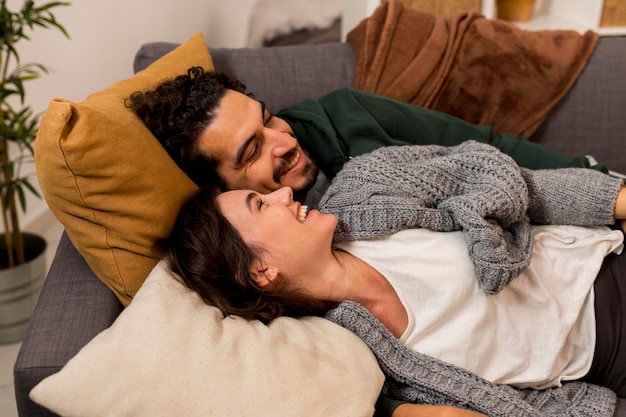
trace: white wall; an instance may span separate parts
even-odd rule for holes
[[[343,5],[341,39],[345,40],[348,33],[362,20],[371,15],[376,8],[380,5],[381,0],[344,0]]]
[[[142,43],[156,41],[183,42],[197,32],[203,32],[209,46],[230,47],[243,47],[247,36],[248,18],[254,0],[74,0],[70,6],[56,8],[56,19],[65,26],[72,39],[67,39],[57,32],[37,28],[31,35],[32,41],[19,46],[22,62],[37,61],[52,69],[51,73],[27,85],[27,102],[37,111],[44,111],[51,99],[59,97],[80,102],[89,94],[107,87],[117,81],[132,75],[133,56]],[[35,198],[28,201],[28,210],[22,221],[25,226],[42,214],[47,208],[44,201]],[[9,0],[11,9],[17,10],[22,5],[22,0]]]

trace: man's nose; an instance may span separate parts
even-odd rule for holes
[[[293,150],[297,145],[297,141],[291,134],[267,128],[265,132],[265,139],[267,145],[271,146],[271,151],[273,157],[281,158],[287,153]]]

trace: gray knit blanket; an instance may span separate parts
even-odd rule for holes
[[[376,357],[386,377],[384,392],[391,397],[409,402],[430,405],[450,405],[483,413],[489,416],[531,416],[535,417],[580,416],[609,417],[613,415],[616,405],[616,394],[607,388],[581,382],[566,382],[562,387],[541,390],[525,389],[518,389],[505,385],[496,385],[469,372],[431,357],[409,350],[397,339],[366,309],[357,303],[346,301],[327,314],[326,318],[353,332],[367,344]]]
[[[426,228],[437,231],[462,231],[482,289],[489,294],[498,293],[528,266],[531,257],[533,236],[531,222],[543,224],[603,225],[613,223],[613,210],[617,191],[624,182],[599,172],[577,168],[537,171],[522,169],[507,155],[490,145],[468,141],[452,148],[436,145],[385,147],[350,160],[337,175],[320,202],[320,210],[337,216],[339,223],[334,235],[337,242],[378,238],[409,228]]]

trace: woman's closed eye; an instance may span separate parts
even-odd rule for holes
[[[251,214],[258,214],[266,204],[264,200],[260,196],[257,192],[250,192],[246,195],[245,202],[246,206],[248,210]]]

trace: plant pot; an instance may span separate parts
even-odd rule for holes
[[[0,344],[12,343],[21,341],[26,332],[46,274],[46,263],[45,250],[47,245],[45,240],[37,235],[24,233],[24,243],[26,250],[26,263],[12,268],[0,269]],[[6,256],[4,240],[4,235],[0,233],[0,259]]]
[[[535,6],[535,0],[496,0],[497,15],[498,19],[515,22],[523,22],[530,21],[533,17]]]

